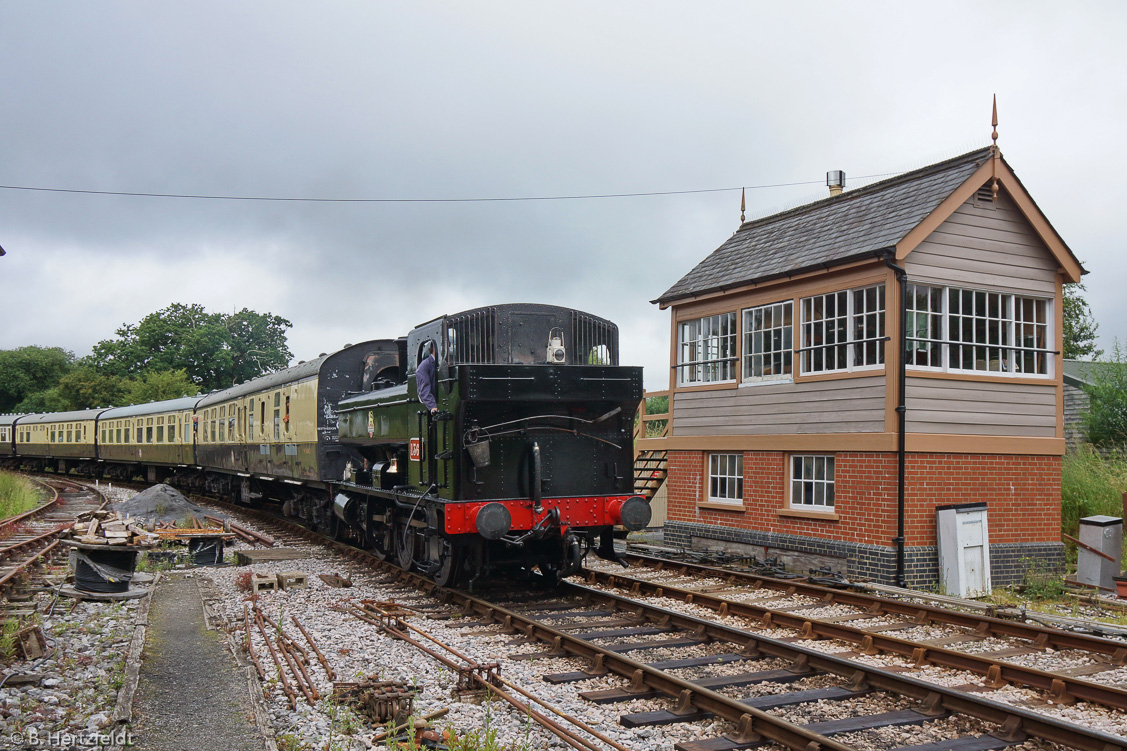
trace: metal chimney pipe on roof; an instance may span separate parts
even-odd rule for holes
[[[840,195],[843,192],[845,183],[845,172],[840,170],[834,170],[826,172],[826,183],[829,188],[831,197]]]

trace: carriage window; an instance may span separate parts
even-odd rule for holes
[[[248,439],[254,440],[254,417],[255,403],[253,397],[249,403],[249,407],[247,411],[247,433]]]
[[[274,394],[274,412],[273,416],[274,420],[274,437],[276,440],[281,438],[281,395],[279,391]]]
[[[290,397],[288,394],[285,398],[285,412],[284,423],[286,432],[289,432],[290,426]]]
[[[226,441],[226,427],[225,408],[220,408],[220,418],[218,421],[218,438],[220,442]]]
[[[150,426],[146,428],[146,443],[154,443],[154,432],[153,427]]]
[[[71,442],[72,442],[73,431],[72,429],[68,427],[66,431],[66,442],[70,443]]]
[[[56,442],[56,432],[53,428],[50,433],[50,437],[49,442],[53,443]]]
[[[266,401],[264,398],[260,403],[260,422],[262,433],[262,437],[266,439]]]

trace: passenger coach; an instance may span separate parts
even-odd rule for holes
[[[198,395],[173,400],[109,409],[103,412],[98,418],[99,442],[98,458],[106,464],[102,472],[107,476],[127,479],[138,474],[146,474],[148,481],[157,482],[167,476],[169,468],[182,468],[197,464],[195,459],[193,419],[195,407],[202,397]]]

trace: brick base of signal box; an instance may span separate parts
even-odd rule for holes
[[[779,556],[793,571],[805,574],[810,567],[827,565],[849,577],[866,578],[885,583],[895,583],[897,511],[897,457],[895,453],[835,452],[835,505],[830,518],[804,515],[788,508],[787,452],[743,452],[744,493],[742,505],[706,504],[707,452],[670,451],[668,455],[668,516],[664,533],[665,544],[701,550],[723,550],[763,558]],[[905,571],[909,587],[934,587],[939,580],[936,532],[936,507],[982,501],[987,503],[992,581],[995,586],[1019,583],[1027,570],[1058,571],[1063,565],[1064,548],[1060,541],[1061,457],[1033,456],[909,453],[906,460],[905,519]]]

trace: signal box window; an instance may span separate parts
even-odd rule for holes
[[[741,504],[743,499],[743,456],[739,453],[733,454],[709,454],[708,488],[707,501],[712,502]]]
[[[792,351],[793,347],[792,302],[788,301],[743,310],[743,364],[742,375],[744,381],[790,380],[792,376]]]
[[[844,372],[878,367],[884,363],[884,325],[885,301],[883,284],[858,289],[846,290],[805,298],[801,300],[802,373]]]
[[[683,385],[734,381],[735,377],[736,347],[736,314],[731,312],[681,322],[679,326],[678,381]]]

